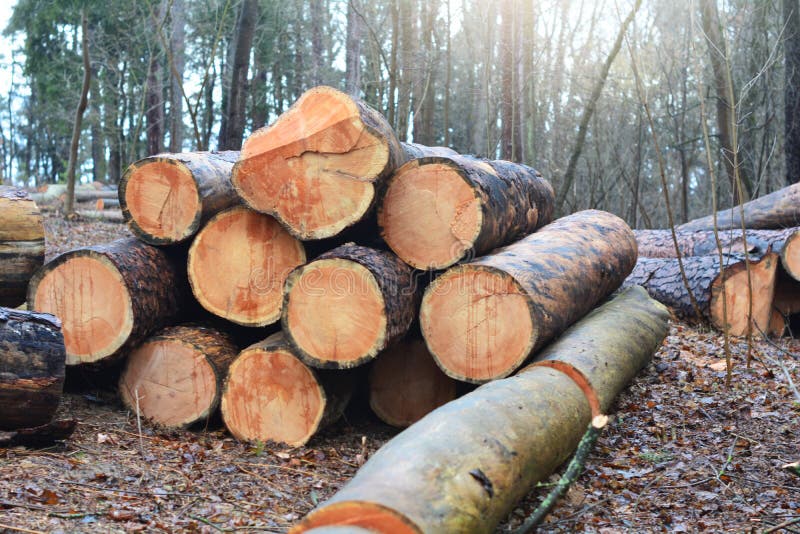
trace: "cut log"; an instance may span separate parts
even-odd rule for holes
[[[125,221],[122,212],[119,210],[77,210],[75,213],[78,218],[82,219],[95,220],[113,223],[124,223]]]
[[[412,335],[395,344],[379,355],[369,371],[369,400],[370,406],[376,415],[387,424],[398,427],[407,427],[440,406],[458,397],[457,382],[443,373],[434,360],[421,337]]]
[[[415,143],[411,143],[401,142],[401,147],[405,155],[405,161],[428,157],[443,157],[458,156],[459,154],[450,148],[439,146],[431,147]]]
[[[125,405],[135,413],[160,425],[172,428],[182,428],[206,420],[215,413],[220,401],[223,381],[227,374],[228,368],[239,351],[229,337],[217,330],[200,326],[176,326],[166,328],[151,337],[130,354],[120,380],[120,395]]]
[[[324,371],[313,370],[303,363],[281,332],[249,347],[240,353],[231,366],[225,383],[221,406],[223,421],[230,432],[238,439],[244,441],[272,441],[295,446],[303,445],[323,427],[336,421],[342,414],[352,394],[353,383],[351,374],[346,372]]]
[[[719,211],[717,215],[717,227],[721,229],[742,228],[741,214],[743,208],[744,216],[744,227],[750,229],[776,229],[800,226],[800,184],[796,183],[771,193],[747,202],[742,205]],[[682,231],[713,230],[713,214],[681,224],[677,229]]]
[[[102,211],[108,209],[119,209],[120,205],[119,200],[115,198],[111,199],[107,199],[99,198],[95,203],[95,211]]]
[[[93,187],[82,187],[75,190],[75,202],[94,202],[98,200],[117,200],[119,194],[117,189],[97,189]]]
[[[574,450],[593,415],[583,391],[569,376],[550,367],[534,365],[513,377],[489,383],[436,410],[383,446],[336,495],[313,511],[289,532],[297,534],[327,525],[352,525],[384,534],[447,532],[491,533],[535,483],[546,479]],[[580,369],[594,389],[603,409],[608,409],[618,393],[644,367],[667,334],[668,312],[638,288],[627,291],[596,310],[570,329],[542,355]]]
[[[333,236],[364,218],[372,206],[376,196],[376,187],[396,168],[405,161],[406,156],[389,125],[379,113],[362,102],[330,87],[316,87],[304,93],[294,105],[270,126],[256,131],[244,142],[239,160],[234,167],[232,181],[239,195],[255,210],[273,215],[281,221],[293,235],[301,239],[319,239]]]
[[[133,238],[126,238],[106,244],[72,250],[59,256],[39,270],[31,281],[28,293],[28,305],[33,310],[51,313],[61,319],[67,354],[67,366],[113,360],[158,329],[175,319],[184,304],[186,293],[184,256],[148,245]]]
[[[189,251],[188,274],[193,293],[203,307],[215,315],[244,326],[263,326],[276,322],[280,317],[283,300],[283,284],[291,270],[304,263],[306,259],[303,245],[289,234],[273,217],[252,211],[242,205],[224,211],[213,217],[196,236]]]
[[[416,306],[419,301],[413,270],[391,253],[352,244],[345,244],[322,255],[314,261],[295,270],[288,276],[284,289],[285,300],[282,321],[283,330],[302,360],[313,367],[339,369],[359,366],[374,358],[381,351],[406,334],[416,316]]]
[[[195,234],[213,215],[240,202],[230,180],[233,165],[240,155],[234,151],[219,152],[199,152],[175,154],[165,153],[139,160],[128,167],[120,182],[119,198],[124,216],[134,234],[146,242],[157,245],[173,244],[186,240]]]
[[[465,258],[483,254],[495,248],[515,241],[551,222],[553,217],[554,195],[551,185],[533,168],[504,161],[492,161],[463,156],[428,157],[411,161],[399,168],[390,179],[378,210],[378,222],[383,237],[395,253],[407,263],[418,269],[429,270],[446,268]]]
[[[616,289],[630,273],[636,261],[636,243],[632,231],[622,219],[603,211],[587,210],[560,219],[518,242],[470,262],[453,267],[436,279],[425,292],[420,313],[422,331],[429,349],[442,369],[455,379],[478,383],[508,376],[524,362],[532,352],[563,331]]]
[[[0,429],[7,430],[36,427],[47,424],[51,420],[59,405],[64,382],[66,353],[60,322],[52,315],[0,308]]]
[[[16,307],[25,302],[27,288],[30,278],[44,264],[45,248],[45,239],[43,218],[38,208],[25,191],[9,186],[0,185],[0,306]]]
[[[782,269],[779,268],[776,277],[773,307],[786,317],[800,313],[800,283]]]
[[[786,331],[788,326],[786,318],[781,312],[773,308],[769,324],[769,328],[768,335],[772,337],[782,337]]]
[[[779,262],[777,254],[771,253],[750,262],[750,271],[753,285],[752,322],[750,319],[750,303],[746,265],[743,257],[728,256],[724,259],[725,263],[721,267],[717,255],[682,258],[687,279],[704,319],[709,320],[713,326],[721,330],[727,322],[729,333],[736,336],[745,336],[753,324],[757,327],[752,332],[767,331],[771,320],[776,281],[776,272]],[[681,276],[677,258],[640,258],[630,277],[625,281],[625,285],[642,285],[652,297],[673,309],[679,317],[696,320],[696,314]],[[724,310],[728,309],[726,322]]]
[[[783,268],[796,279],[800,281],[800,227],[777,230],[748,230],[744,236],[741,229],[720,230],[718,234],[723,254],[745,254],[745,237],[747,244],[747,253],[760,257],[770,251],[780,253]],[[635,230],[640,256],[670,258],[676,257],[671,231],[667,230]],[[698,256],[718,254],[716,239],[712,229],[702,231],[676,231],[678,246],[682,256]]]

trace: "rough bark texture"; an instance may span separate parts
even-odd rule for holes
[[[352,396],[353,384],[352,373],[314,370],[302,363],[295,350],[283,334],[279,332],[243,350],[233,363],[225,383],[221,411],[226,426],[234,436],[243,441],[278,441],[293,446],[303,445],[321,429],[339,419]],[[286,431],[291,426],[294,430]]]
[[[30,282],[28,293],[28,304],[31,309],[52,313],[61,319],[67,348],[67,365],[73,365],[111,359],[125,353],[153,332],[176,318],[186,302],[187,292],[184,255],[174,250],[168,251],[148,245],[134,238],[127,238],[105,244],[72,250],[59,256],[39,270]],[[100,309],[91,309],[94,299],[109,298],[108,295],[94,295],[79,276],[70,274],[73,283],[64,283],[65,273],[57,273],[75,258],[88,258],[96,261],[97,268],[114,269],[113,276],[121,279],[123,296],[127,303],[131,323],[129,331],[112,332],[115,341],[101,353],[89,354],[73,351],[82,335],[91,335],[92,329],[86,329],[86,321],[114,322],[116,318],[102,316]],[[50,276],[54,278],[48,282],[52,289],[52,294],[40,294],[38,290],[41,283]],[[90,279],[95,273],[82,273]],[[90,320],[80,315],[88,312]],[[44,298],[46,306],[40,303]]]
[[[122,213],[134,234],[145,242],[156,245],[166,245],[183,241],[191,237],[215,214],[240,202],[230,180],[233,164],[238,160],[239,151],[220,152],[190,152],[178,154],[161,154],[136,161],[125,171],[119,186],[119,197]]]
[[[616,290],[630,273],[637,259],[636,244],[632,231],[622,219],[606,212],[587,210],[564,217],[517,242],[471,262],[453,267],[433,282],[425,292],[420,313],[422,330],[428,346],[440,366],[450,377],[477,383],[507,376],[522,364],[529,355],[585,314],[598,302]]]
[[[381,351],[405,335],[416,317],[420,294],[413,270],[391,253],[349,243],[323,254],[313,261],[296,269],[288,276],[284,289],[284,303],[282,317],[283,330],[302,360],[313,367],[335,369],[355,367],[370,361]],[[368,304],[375,304],[377,315],[372,316],[369,309],[357,319],[347,314],[360,312],[356,303],[351,310],[345,308],[350,300],[364,295],[375,298]],[[342,340],[349,341],[351,336],[366,336],[365,342],[348,350],[337,344]],[[331,315],[344,316],[340,322]],[[361,273],[369,276],[365,281]],[[318,347],[324,347],[324,354],[320,351]],[[376,286],[378,293],[371,293]]]
[[[327,525],[351,525],[387,534],[454,532],[491,533],[532,485],[548,477],[569,455],[578,443],[592,416],[582,389],[568,376],[552,368],[534,365],[513,377],[491,382],[433,412],[383,446],[335,496],[312,512],[289,532],[296,534]],[[544,355],[581,369],[606,407],[647,362],[667,334],[668,312],[639,288],[625,292],[599,308],[566,332]]]
[[[0,185],[0,306],[17,307],[25,301],[28,282],[33,275],[43,264],[45,252],[45,235],[42,215],[36,205],[24,191],[13,187]]]
[[[424,157],[413,160],[398,169],[390,180],[378,211],[378,221],[384,239],[403,260],[419,269],[440,269],[448,267],[467,257],[483,254],[495,248],[519,239],[552,221],[554,210],[554,193],[551,185],[534,168],[505,161],[493,161],[466,156],[451,155],[444,157]],[[462,189],[467,188],[457,199],[453,196],[441,197],[439,190]]]
[[[60,322],[52,315],[0,308],[0,430],[37,427],[48,423],[55,413],[60,401],[64,381],[66,352]]]
[[[441,157],[458,156],[458,153],[450,148],[443,146],[428,146],[416,143],[401,142],[401,147],[405,155],[405,160],[417,159],[427,157]]]
[[[794,184],[774,192],[749,201],[740,206],[722,210],[717,213],[717,224],[719,229],[742,228],[741,209],[744,213],[744,226],[749,229],[776,229],[800,226],[800,184]],[[678,226],[677,229],[682,231],[713,230],[713,215],[709,215]]]
[[[319,86],[308,91],[272,125],[254,132],[244,143],[239,161],[234,168],[232,179],[235,189],[252,209],[277,216],[292,234],[301,239],[320,239],[333,236],[364,218],[374,204],[377,187],[398,167],[406,161],[406,156],[391,128],[381,114],[361,101],[329,87]]]
[[[220,402],[223,383],[230,365],[238,353],[238,349],[227,335],[215,329],[199,326],[184,325],[166,328],[151,337],[130,354],[121,377],[119,391],[123,402],[132,411],[156,423],[167,427],[180,428],[205,420],[214,414]]]

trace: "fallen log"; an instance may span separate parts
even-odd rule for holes
[[[99,200],[117,200],[119,194],[117,189],[98,189],[91,187],[85,187],[81,188],[77,188],[75,192],[75,202],[93,202]]]
[[[238,353],[238,349],[228,336],[217,330],[200,326],[176,326],[166,328],[149,338],[129,355],[125,368],[121,375],[119,389],[123,403],[133,412],[162,426],[173,428],[181,428],[206,420],[215,413],[220,401],[223,381],[231,363]]]
[[[327,525],[351,525],[386,534],[449,532],[491,533],[536,482],[546,479],[575,449],[593,415],[583,389],[567,374],[548,366],[534,364],[515,376],[486,384],[468,394],[439,408],[382,446],[342,489],[291,529],[292,534]],[[649,361],[667,333],[668,311],[639,288],[633,288],[598,308],[563,334],[542,356],[579,370],[591,386],[603,411],[609,409],[615,397]]]
[[[78,218],[85,219],[102,221],[112,223],[123,223],[125,222],[123,214],[120,210],[78,210],[75,213]]]
[[[630,273],[636,261],[636,244],[632,231],[622,219],[606,212],[587,210],[562,218],[517,242],[471,262],[454,266],[432,282],[425,292],[420,312],[420,321],[424,338],[437,363],[447,374],[455,379],[478,383],[507,376],[515,370],[536,350],[564,330],[617,288]]]
[[[446,268],[465,258],[483,254],[497,247],[516,241],[552,221],[554,209],[554,193],[551,185],[534,168],[504,161],[492,161],[457,155],[446,157],[428,157],[411,161],[399,168],[390,179],[378,210],[378,222],[383,238],[399,257],[417,269],[430,270]]]
[[[67,354],[67,366],[114,360],[155,331],[176,318],[185,302],[185,257],[172,251],[168,252],[146,244],[134,238],[126,238],[105,244],[72,250],[59,256],[39,270],[31,281],[28,293],[28,305],[33,310],[51,313],[61,319]]]
[[[766,195],[749,201],[739,206],[723,210],[717,212],[717,228],[722,229],[742,228],[742,211],[744,218],[744,227],[750,229],[776,229],[800,226],[800,184],[796,183]],[[713,214],[684,223],[676,228],[682,231],[713,230],[714,226]]]
[[[99,198],[95,203],[95,211],[102,211],[108,209],[120,209],[120,204],[119,200],[115,198],[111,199],[107,199]]]
[[[760,258],[769,251],[779,253],[783,268],[796,279],[800,280],[800,228],[788,228],[779,230],[748,230],[745,234],[739,229],[717,231],[723,254],[727,255],[748,253]],[[672,258],[677,257],[671,231],[667,230],[635,230],[640,256],[651,257]],[[679,250],[682,256],[698,256],[718,254],[717,242],[713,230],[702,230],[698,231],[676,231]],[[747,251],[744,245],[746,239]]]
[[[333,88],[321,86],[306,91],[290,109],[280,116],[274,124],[256,131],[245,140],[240,157],[233,170],[232,181],[237,192],[251,208],[277,217],[295,237],[306,240],[332,237],[364,218],[374,203],[378,185],[408,158],[385,119],[376,111],[363,102]]]
[[[0,306],[16,307],[25,302],[28,283],[33,274],[43,265],[45,253],[45,238],[43,218],[38,208],[25,191],[9,186],[0,185]]]
[[[128,167],[120,182],[119,197],[125,219],[134,234],[146,242],[156,245],[167,245],[187,240],[197,232],[213,215],[240,202],[230,180],[233,165],[240,155],[234,151],[218,152],[192,152],[176,154],[165,153],[139,160]]]
[[[771,321],[778,263],[778,254],[768,253],[759,260],[750,261],[750,274],[752,281],[752,317],[750,313],[751,301],[749,296],[747,267],[743,257],[725,257],[722,266],[717,255],[686,257],[682,260],[687,280],[703,317],[699,319],[710,321],[712,325],[721,330],[727,325],[729,334],[742,337],[755,325],[754,333],[768,330]],[[624,286],[641,285],[657,300],[668,306],[680,317],[688,319],[698,319],[682,277],[677,258],[640,258]]]
[[[307,364],[318,368],[341,369],[359,366],[373,359],[381,351],[406,334],[415,318],[419,295],[412,269],[391,253],[352,244],[345,244],[323,254],[313,261],[296,269],[287,277],[284,290],[283,330],[300,358]]]
[[[353,383],[351,374],[346,372],[318,371],[310,368],[299,359],[296,352],[280,332],[243,350],[231,365],[225,382],[221,405],[223,421],[230,432],[238,439],[244,441],[272,441],[294,446],[303,445],[321,429],[337,420],[342,414],[352,394]]]
[[[242,206],[236,206],[214,216],[196,236],[189,251],[188,262],[188,276],[193,293],[200,304],[212,314],[243,326],[264,326],[276,322],[280,317],[283,300],[283,284],[291,270],[307,261],[303,245],[293,237],[271,216],[259,213]]]
[[[444,374],[436,364],[421,337],[412,335],[391,346],[378,356],[370,369],[369,378],[369,404],[373,411],[383,422],[396,427],[407,427],[438,407],[458,397],[458,382]]]
[[[66,356],[61,326],[57,318],[51,315],[4,308],[0,308],[0,430],[11,430],[38,427],[51,421],[60,403],[65,374],[65,360]]]

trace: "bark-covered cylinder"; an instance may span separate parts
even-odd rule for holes
[[[165,153],[142,159],[130,165],[120,180],[119,199],[123,215],[135,235],[146,242],[156,245],[167,245],[187,240],[197,232],[203,224],[215,214],[240,202],[230,180],[232,168],[239,156],[239,151],[219,152],[191,152],[176,154]]]
[[[49,422],[57,410],[61,397],[65,374],[66,355],[60,321],[53,315],[0,308],[0,430],[37,427]]]
[[[420,322],[427,345],[442,369],[453,378],[479,383],[509,375],[523,363],[532,352],[563,331],[621,285],[635,265],[637,255],[635,239],[631,230],[623,220],[609,213],[588,209],[562,218],[521,240],[476,260],[453,267],[437,278],[426,290],[420,312]]]
[[[327,525],[352,525],[383,534],[491,533],[536,482],[546,479],[573,451],[591,419],[591,410],[583,391],[568,375],[546,366],[532,366],[512,377],[489,383],[462,397],[439,408],[383,446],[338,493],[307,516],[289,532],[296,534]],[[668,311],[639,288],[626,291],[597,309],[564,333],[542,356],[579,368],[597,393],[605,410],[648,361],[667,333]]]
[[[45,250],[45,239],[43,218],[37,206],[26,192],[14,187],[0,185],[0,306],[16,307],[25,302],[28,283],[31,278],[44,262]]]

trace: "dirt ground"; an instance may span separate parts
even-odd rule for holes
[[[783,464],[800,459],[800,396],[795,385],[800,381],[800,342],[792,338],[754,341],[748,369],[746,340],[732,341],[733,373],[730,387],[726,387],[722,335],[706,329],[673,323],[668,337],[651,364],[616,401],[612,420],[589,458],[584,473],[550,515],[541,532],[627,532],[764,531],[789,522],[784,531],[800,532],[800,479],[780,469]],[[128,413],[108,390],[98,387],[73,391],[65,395],[60,415],[80,420],[75,434],[63,444],[46,449],[0,448],[0,532],[178,532],[286,532],[291,525],[343,485],[375,450],[397,433],[357,404],[347,417],[300,448],[239,444],[218,425],[178,432],[165,432]],[[109,240],[128,232],[123,226],[109,223],[64,222],[51,218],[47,220],[48,257],[71,246]],[[549,487],[534,488],[497,532],[509,532],[534,509]]]

